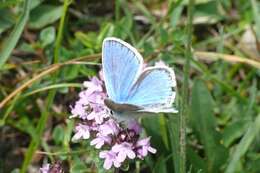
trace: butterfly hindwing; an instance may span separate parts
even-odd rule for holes
[[[106,88],[109,98],[118,103],[122,103],[126,101],[126,97],[134,82],[137,78],[141,71],[143,63],[143,59],[141,55],[137,51],[137,50],[127,43],[121,40],[116,38],[111,37],[107,38],[103,41],[102,56],[102,60],[103,72],[105,83]]]
[[[175,76],[173,70],[167,67],[161,66],[163,67],[153,67],[147,68],[142,72],[137,80],[132,87],[129,93],[128,98],[126,103],[141,106],[148,110],[154,110],[160,112],[159,109],[163,109],[164,108],[166,109],[171,107],[173,102],[174,101],[176,92],[174,90],[176,85]]]

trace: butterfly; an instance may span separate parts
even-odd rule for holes
[[[174,71],[170,68],[166,66],[158,66],[143,68],[143,59],[139,52],[132,46],[126,42],[117,38],[109,37],[104,39],[102,47],[102,67],[105,86],[108,96],[104,101],[105,105],[112,111],[112,115],[117,119],[121,121],[129,120],[138,118],[144,115],[151,115],[159,113],[175,113],[178,111],[172,107],[176,93],[175,89],[176,85],[176,81]]]

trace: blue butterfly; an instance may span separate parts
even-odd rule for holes
[[[137,118],[143,115],[149,115],[162,112],[167,113],[173,112],[176,113],[176,109],[172,108],[172,104],[174,101],[176,93],[174,89],[176,83],[175,74],[171,68],[164,66],[148,67],[143,70],[143,59],[136,49],[129,44],[117,38],[110,37],[105,39],[104,38],[102,50],[102,62],[103,74],[108,97],[104,102],[107,107],[111,110],[113,115],[119,120],[122,121]]]

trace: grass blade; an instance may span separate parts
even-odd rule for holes
[[[25,93],[22,97],[24,98],[30,96],[34,94],[48,90],[60,88],[76,87],[80,88],[81,86],[82,88],[82,84],[78,83],[58,83],[60,84],[55,84],[39,88],[29,92]]]
[[[24,5],[23,12],[18,22],[15,26],[14,30],[13,30],[8,38],[3,45],[2,50],[0,53],[0,70],[2,67],[8,59],[11,54],[11,53],[15,47],[21,35],[27,21],[29,17],[30,10],[30,6],[31,0],[25,0]]]
[[[180,139],[179,135],[180,133],[180,118],[179,114],[176,116],[170,116],[169,119],[168,127],[169,129],[169,135],[171,147],[173,156],[173,160],[174,168],[175,172],[178,173],[180,169],[180,152],[179,154],[180,146]]]

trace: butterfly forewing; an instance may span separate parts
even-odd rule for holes
[[[121,103],[125,102],[130,89],[140,73],[142,66],[143,60],[140,54],[132,46],[127,43],[116,38],[108,38],[103,41],[102,58],[103,71],[106,89],[108,94],[109,98],[116,102]]]

